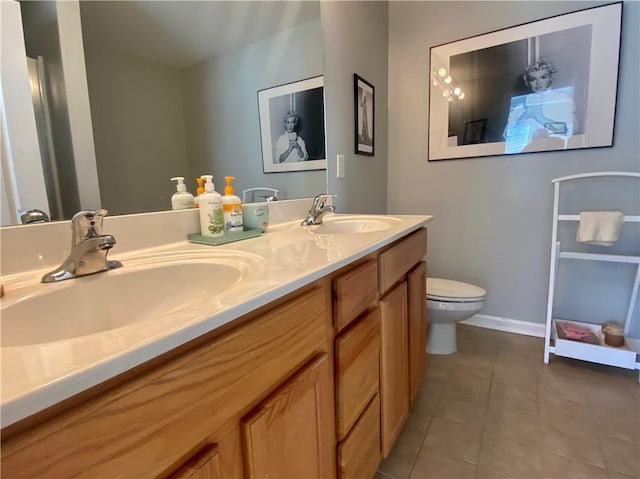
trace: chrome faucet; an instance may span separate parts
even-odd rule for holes
[[[41,210],[37,209],[32,209],[21,212],[20,220],[22,224],[29,224],[36,223],[49,222],[50,219],[46,213]]]
[[[337,196],[332,194],[321,194],[314,197],[311,209],[310,209],[307,217],[302,221],[301,225],[304,226],[317,225],[322,224],[322,217],[327,213],[335,211],[335,206],[325,204],[328,199]]]
[[[72,244],[71,251],[67,259],[56,269],[44,275],[41,281],[45,283],[55,282],[78,277],[117,268],[122,266],[121,262],[107,260],[108,251],[117,243],[112,235],[102,235],[102,222],[108,211],[102,209],[95,211],[82,211],[74,215],[71,222],[72,232]]]

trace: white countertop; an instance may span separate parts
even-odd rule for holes
[[[314,235],[297,226],[300,220],[271,227],[264,236],[218,246],[199,245],[184,241],[159,247],[131,251],[119,256],[115,248],[108,258],[122,261],[125,266],[143,260],[144,256],[168,252],[191,254],[195,252],[220,255],[224,252],[250,254],[256,266],[239,281],[218,297],[213,296],[210,302],[178,317],[168,317],[158,321],[148,320],[101,332],[53,342],[1,348],[1,426],[7,426],[154,358],[281,297],[354,261],[426,225],[432,216],[389,216],[398,220],[390,229],[358,234]],[[53,285],[39,285],[40,277],[49,269],[38,269],[2,278],[3,285],[9,286],[14,282],[33,282],[33,288],[49,288]],[[61,282],[71,286],[84,277]],[[206,278],[192,278],[206,288]],[[153,284],[142,284],[139,288],[153,288]]]

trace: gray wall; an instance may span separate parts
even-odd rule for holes
[[[339,213],[385,213],[387,188],[387,137],[388,57],[387,53],[388,7],[386,2],[341,2],[322,2],[321,7],[323,30],[324,64],[328,150],[328,166],[327,170],[329,191],[339,196],[335,201]],[[353,77],[354,72],[375,86],[375,156],[354,155],[354,100]],[[345,179],[336,178],[336,154],[345,154]]]
[[[182,92],[181,71],[175,68],[167,67],[131,54],[119,52],[114,49],[85,43],[85,56],[94,133],[96,156],[102,204],[112,214],[126,214],[171,209],[171,196],[176,190],[169,178],[176,176],[185,176],[189,191],[195,192],[195,181],[188,176],[188,163]]]
[[[614,143],[613,148],[604,148],[433,162],[427,162],[429,47],[503,28],[597,5],[602,2],[567,1],[563,2],[389,2],[389,131],[388,213],[433,214],[435,218],[429,228],[428,274],[470,282],[485,287],[489,291],[484,314],[540,323],[545,321],[551,237],[552,197],[551,178],[592,171],[640,171],[640,145],[638,140],[640,31],[640,3],[625,1],[623,10],[622,41]],[[605,289],[591,284],[583,295],[600,298],[599,305],[620,300],[628,291],[628,275],[624,273],[624,281],[617,286]],[[573,314],[578,308],[565,305],[566,314]]]
[[[255,186],[268,186],[280,189],[282,198],[297,198],[312,195],[325,189],[326,171],[315,171],[264,175],[262,171],[260,137],[257,107],[257,90],[322,74],[320,18],[209,60],[183,71],[90,42],[85,42],[86,58],[100,186],[103,204],[111,214],[123,214],[170,209],[170,196],[176,191],[169,178],[184,175],[188,190],[195,194],[195,177],[207,173],[214,173],[217,192],[224,192],[224,175],[236,176],[235,188],[240,197],[242,189]]]
[[[318,19],[281,32],[273,36],[215,57],[185,71],[183,78],[191,177],[208,173],[213,174],[217,192],[224,192],[224,175],[235,176],[234,187],[239,197],[243,189],[261,186],[268,186],[280,190],[280,199],[287,199],[311,196],[325,190],[326,170],[263,174],[257,94],[259,90],[322,75],[321,23]]]

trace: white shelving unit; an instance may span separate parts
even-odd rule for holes
[[[625,337],[629,332],[631,325],[634,306],[636,302],[640,285],[640,252],[636,255],[602,254],[568,251],[562,250],[558,235],[558,222],[579,222],[579,215],[571,214],[559,214],[559,209],[561,185],[569,181],[601,177],[617,178],[628,177],[640,179],[640,174],[632,172],[598,172],[563,177],[552,180],[554,187],[554,200],[550,272],[545,337],[544,363],[548,365],[550,354],[624,368],[640,370],[640,341],[631,344],[627,339],[624,346],[617,348],[608,346],[604,344],[596,345],[558,338],[556,321],[568,322],[589,328],[596,334],[601,326],[567,319],[554,318],[554,302],[558,264],[560,260],[601,261],[632,264],[636,266],[635,279],[631,290],[624,327]],[[640,216],[624,216],[624,223],[640,223]]]

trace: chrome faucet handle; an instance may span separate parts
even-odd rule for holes
[[[27,224],[44,222],[48,222],[51,220],[46,213],[41,210],[37,209],[32,209],[21,212],[20,220],[22,224]]]
[[[325,214],[335,212],[335,206],[331,205],[326,205],[326,201],[331,198],[338,196],[336,194],[322,194],[315,196],[307,217],[302,221],[301,225],[303,226],[318,225],[322,223],[322,218]]]
[[[314,199],[312,205],[311,211],[315,211],[323,209],[325,206],[326,202],[329,198],[333,198],[338,196],[334,194],[330,194],[326,193],[327,194],[320,194],[314,197]]]
[[[73,233],[72,236],[72,246],[75,246],[88,239],[102,235],[102,226],[104,217],[108,214],[107,210],[103,209],[99,209],[94,211],[80,211],[73,216],[71,223]]]

